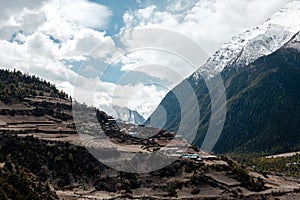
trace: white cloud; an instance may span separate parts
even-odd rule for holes
[[[37,58],[40,57],[41,59],[45,58],[53,60],[56,58],[59,50],[57,46],[54,44],[52,40],[51,40],[45,35],[38,32],[37,32],[25,38],[25,43],[22,45],[19,46],[23,46],[27,49],[26,50],[24,53],[25,55],[29,53],[33,56]]]
[[[27,1],[15,0],[8,1],[0,0],[0,39],[10,39],[12,34],[17,31],[21,29],[28,32],[32,33],[33,30],[37,28],[43,19],[43,15],[39,11],[43,5],[45,1],[43,0],[37,2],[31,0]]]
[[[170,83],[170,85],[165,85],[163,86],[169,89],[169,90],[176,86],[179,82],[191,74],[187,73],[189,72],[197,70],[191,65],[181,58],[174,54],[168,52],[156,50],[149,50],[145,49],[128,54],[121,60],[122,64],[121,70],[125,71],[129,73],[132,71],[142,72],[152,77],[158,78],[162,80],[162,82],[156,84],[161,84],[166,81]]]
[[[54,12],[57,18],[61,18],[75,24],[80,27],[97,28],[101,28],[101,29],[105,28],[107,24],[112,13],[108,8],[99,4],[87,1],[88,0],[55,0],[53,4],[49,4],[51,5],[51,7],[46,9],[48,9]],[[55,16],[50,16],[53,17]]]
[[[18,24],[18,21],[21,20],[20,18],[24,11],[29,10],[36,10],[38,9],[44,4],[45,0],[36,1],[34,0],[29,0],[25,1],[21,0],[12,0],[8,1],[4,0],[0,0],[0,10],[1,8],[0,17],[0,26],[3,27],[1,26],[12,24],[10,25],[17,24]]]
[[[28,42],[24,43],[24,45],[20,45],[16,43],[11,43],[7,41],[0,41],[0,64],[2,68],[7,68],[12,69],[14,68],[37,75],[47,80],[56,80],[67,81],[72,82],[76,77],[76,73],[66,68],[63,63],[57,60],[53,59],[53,54],[50,44],[48,47],[46,41],[41,42],[41,36],[35,35],[29,38],[28,37]]]
[[[72,40],[68,40],[62,44],[61,49],[60,48],[62,58],[66,59],[81,60],[85,60],[85,56],[89,56],[94,55],[94,56],[103,58],[114,51],[115,50],[114,45],[114,43],[110,42],[107,41],[112,39],[110,39],[110,37],[105,36],[105,33],[96,31],[89,29],[84,28],[77,31]],[[106,44],[106,46],[102,48],[100,49],[96,47],[101,46],[101,44]]]
[[[37,29],[41,26],[43,26],[44,31],[54,32],[54,34],[60,38],[61,35],[71,34],[74,28],[88,28],[105,29],[113,12],[106,7],[96,3],[91,2],[87,0],[41,0],[37,1],[27,0],[29,1],[13,0],[8,1],[0,0],[0,38],[5,39],[9,39],[14,32],[21,30],[29,34],[33,33]],[[73,27],[69,26],[73,24]]]
[[[207,60],[208,56],[200,46],[192,40],[183,35],[166,29],[152,28],[138,28],[131,31],[124,31],[121,36],[121,41],[125,48],[126,52],[128,52],[121,61],[123,65],[121,69],[125,71],[136,71],[143,72],[149,75],[163,80],[167,80],[172,83],[175,84],[181,81],[195,71]],[[180,77],[176,76],[172,76],[168,73],[162,73],[167,71],[182,75]],[[160,71],[156,68],[151,68],[151,66],[165,66]],[[149,67],[142,67],[146,65]]]

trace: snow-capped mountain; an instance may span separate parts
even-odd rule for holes
[[[225,67],[229,70],[236,70],[245,66],[251,63],[262,56],[271,54],[277,50],[287,42],[300,30],[300,1],[295,1],[286,5],[261,25],[251,30],[249,30],[233,38],[229,42],[224,44],[207,62],[197,72],[192,75],[194,80],[198,82],[202,75],[207,76],[208,79],[223,71]]]
[[[122,107],[115,105],[101,105],[100,104],[99,109],[105,112],[113,117],[118,120],[122,121],[126,123],[131,123],[137,125],[143,124],[145,121],[145,119],[136,111],[131,110],[128,108]]]
[[[147,120],[146,124],[151,123],[151,126],[158,127],[162,127],[161,122],[164,121],[163,128],[170,131],[183,130],[189,135],[193,130],[195,123],[190,122],[182,123],[182,119],[194,119],[191,115],[193,114],[193,110],[196,103],[193,98],[185,100],[183,108],[178,102],[177,96],[182,97],[188,96],[185,91],[185,86],[188,82],[193,88],[198,101],[200,112],[200,117],[198,131],[199,143],[201,145],[210,122],[211,106],[210,92],[207,87],[207,79],[211,79],[214,85],[220,79],[214,79],[215,75],[221,74],[226,88],[226,95],[228,102],[228,114],[229,110],[233,112],[232,116],[237,116],[237,110],[242,109],[237,106],[230,110],[229,107],[237,97],[242,97],[248,101],[250,97],[243,96],[243,92],[252,87],[246,87],[246,77],[251,78],[255,81],[249,80],[248,84],[252,86],[257,85],[258,81],[255,76],[249,76],[241,77],[241,81],[232,82],[234,75],[239,75],[239,72],[246,71],[242,74],[251,74],[251,72],[248,73],[248,66],[258,60],[260,63],[255,62],[255,69],[263,73],[273,66],[275,62],[280,62],[280,59],[285,59],[284,55],[273,62],[272,61],[272,55],[286,45],[298,45],[297,40],[291,42],[291,39],[300,31],[300,1],[295,1],[286,5],[261,25],[251,30],[249,30],[233,38],[229,42],[225,44],[201,67],[195,73],[178,85],[171,91],[167,94],[158,107]],[[273,97],[272,91],[265,89],[263,93],[259,91],[254,92],[253,98],[262,96],[262,93],[269,98]],[[266,67],[262,65],[266,56],[271,64]],[[257,116],[262,114],[268,104],[266,103],[259,109],[262,113],[258,113]],[[233,117],[226,118],[227,123],[238,121]],[[244,109],[248,111],[252,109],[258,101],[253,100],[252,108]],[[168,117],[162,116],[161,108],[163,108]],[[289,64],[293,65],[296,61],[292,60]],[[290,53],[290,51],[282,51],[286,53]],[[218,119],[218,116],[214,116],[214,119]],[[242,87],[241,91],[236,88]],[[250,115],[246,112],[244,116]],[[274,95],[280,95],[274,92]],[[219,99],[215,99],[217,103]],[[223,112],[215,112],[217,114]]]

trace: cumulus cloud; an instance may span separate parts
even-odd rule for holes
[[[54,4],[49,4],[47,8],[49,12],[54,12],[56,16],[55,17],[64,19],[70,22],[75,24],[80,27],[96,28],[100,28],[102,29],[106,27],[112,14],[112,11],[106,7],[96,3],[90,2],[86,0],[75,0],[77,1],[71,0],[56,0]],[[50,16],[53,17],[55,16]]]
[[[164,51],[154,50],[142,50],[140,51],[133,52],[125,56],[121,61],[122,65],[121,70],[129,73],[132,72],[142,72],[149,75],[151,77],[160,78],[161,82],[156,84],[170,83],[167,85],[163,85],[169,90],[176,86],[179,82],[191,74],[187,73],[196,70],[192,65],[176,55]]]
[[[30,0],[26,1],[20,0],[10,0],[12,1],[1,0],[0,3],[1,12],[0,16],[0,25],[3,26],[4,24],[8,24],[13,22],[13,18],[14,19],[18,18],[15,16],[21,16],[25,10],[34,10],[38,9],[44,4],[45,0],[38,1]],[[12,14],[13,12],[13,16]]]
[[[104,58],[106,57],[115,50],[114,46],[115,47],[113,42],[111,42],[111,38],[106,36],[104,32],[98,32],[91,29],[87,29],[86,28],[78,30],[78,31],[71,40],[69,40],[62,44],[61,47],[60,52],[61,50],[61,56],[65,59],[81,60],[85,60],[85,56],[89,56],[94,55],[92,56]],[[98,48],[96,51],[96,48],[100,45],[104,43],[105,45],[106,43],[105,47]],[[107,41],[109,40],[110,42]]]
[[[25,44],[21,45],[17,43],[13,43],[6,41],[0,41],[0,64],[2,68],[6,68],[11,69],[16,68],[25,72],[37,75],[43,78],[43,79],[52,80],[68,81],[71,82],[75,79],[76,73],[66,68],[63,63],[58,60],[54,59],[54,53],[51,49],[52,45],[48,40],[48,46],[47,45],[47,41],[42,40],[42,36],[37,34],[27,38]]]
[[[14,0],[9,1],[1,0],[0,1],[0,39],[10,39],[12,34],[16,31],[20,30],[20,28],[25,30],[28,31],[32,31],[38,27],[40,22],[38,21],[42,20],[43,16],[42,15],[41,16],[39,11],[44,4],[45,0],[38,1],[28,0],[30,1]]]
[[[42,25],[44,31],[54,32],[53,34],[59,37],[66,34],[70,35],[75,28],[84,28],[105,29],[113,12],[106,7],[96,3],[91,2],[87,0],[77,0],[73,1],[69,0],[47,0],[31,1],[33,0],[26,1],[14,0],[8,1],[0,0],[0,38],[5,39],[9,39],[14,32],[21,30],[29,34],[35,32]],[[74,25],[72,29],[70,25]]]

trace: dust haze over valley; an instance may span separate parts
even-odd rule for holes
[[[117,0],[45,0],[38,2],[0,2],[0,155],[0,199],[68,199],[275,199],[300,199],[300,101],[300,2],[289,0],[270,0],[266,1],[250,0],[214,1],[204,0],[180,1],[140,1],[130,0],[121,5]]]

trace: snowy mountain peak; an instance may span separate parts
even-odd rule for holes
[[[144,123],[145,121],[145,119],[136,111],[131,110],[128,108],[122,107],[115,105],[100,105],[99,108],[103,111],[110,115],[116,119],[123,122],[128,123],[139,125]]]
[[[239,69],[249,64],[262,56],[271,54],[277,50],[290,40],[300,29],[300,1],[295,1],[286,5],[261,25],[251,30],[249,30],[239,35],[234,37],[228,42],[223,45],[213,56],[209,58],[207,62],[195,73],[192,76],[196,83],[204,76],[210,78],[221,72],[225,68]]]

